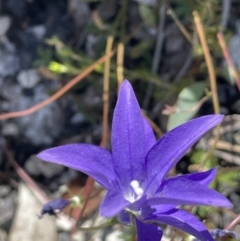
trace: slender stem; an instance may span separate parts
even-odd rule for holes
[[[124,61],[124,45],[123,43],[119,43],[117,47],[117,76],[118,86],[118,90],[119,90],[122,83],[124,79],[124,69],[123,65]]]
[[[192,37],[191,35],[179,19],[175,12],[174,11],[171,7],[168,7],[167,15],[168,14],[169,14],[177,25],[183,34],[189,42],[190,43],[192,44]]]
[[[194,20],[198,34],[203,50],[208,70],[210,83],[211,90],[212,94],[214,110],[215,114],[219,114],[220,112],[219,102],[217,92],[216,76],[212,58],[208,47],[204,30],[199,14],[197,11],[195,11],[193,12]]]
[[[0,114],[0,120],[25,116],[33,113],[53,102],[63,95],[70,89],[74,86],[89,74],[93,71],[94,71],[97,66],[103,63],[108,59],[112,57],[115,54],[116,50],[112,50],[108,55],[104,55],[85,70],[78,75],[69,82],[63,87],[54,94],[45,100],[29,108],[22,111],[18,111],[2,114]]]
[[[211,90],[213,102],[213,105],[215,114],[219,114],[220,113],[220,109],[218,96],[217,91],[216,76],[211,55],[208,47],[204,30],[199,14],[197,11],[193,11],[194,20],[198,34],[203,50],[208,70]],[[221,126],[219,124],[216,128],[216,135],[214,143],[211,149],[207,154],[202,163],[200,169],[204,166],[207,161],[213,154],[216,148],[217,143],[220,138],[220,130]]]
[[[108,117],[109,113],[109,84],[110,66],[110,58],[105,61],[104,72],[103,94],[103,129],[102,138],[100,146],[105,147],[106,147],[109,135]],[[113,43],[113,36],[109,36],[107,40],[106,50],[105,54],[107,55],[111,52]]]

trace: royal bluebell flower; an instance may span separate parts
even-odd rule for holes
[[[66,207],[73,202],[71,201],[73,200],[61,199],[57,199],[50,201],[45,204],[42,208],[40,215],[38,215],[39,218],[43,218],[41,217],[45,214],[53,215],[55,216],[59,213]]]
[[[114,113],[112,125],[112,136],[111,138],[112,148],[111,152],[103,148],[93,145],[87,144],[71,144],[57,147],[46,150],[40,153],[38,157],[43,160],[63,165],[83,172],[92,177],[99,183],[108,190],[100,206],[100,214],[105,217],[112,217],[117,215],[122,222],[130,222],[130,215],[134,221],[137,228],[138,241],[157,241],[161,239],[162,235],[162,231],[156,224],[162,223],[171,225],[193,235],[200,240],[213,240],[211,236],[203,224],[193,215],[183,210],[176,208],[180,205],[213,205],[225,207],[231,207],[231,203],[227,199],[217,192],[207,187],[213,179],[217,170],[213,169],[205,172],[179,176],[172,178],[167,178],[168,173],[184,155],[193,144],[209,130],[220,123],[223,119],[223,115],[210,115],[201,117],[190,121],[172,130],[164,135],[160,140],[156,141],[152,128],[142,116],[140,108],[129,81],[125,80],[121,87]]]

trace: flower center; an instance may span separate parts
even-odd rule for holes
[[[140,186],[138,181],[136,180],[132,180],[130,183],[131,188],[132,186],[133,191],[134,192],[132,192],[125,197],[129,202],[133,203],[141,198],[144,192],[142,188]]]

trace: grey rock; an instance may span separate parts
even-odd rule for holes
[[[37,145],[41,145],[43,144],[48,145],[52,143],[55,138],[59,136],[61,130],[64,117],[59,105],[58,106],[58,102],[54,102],[36,112],[31,115],[26,116],[18,118],[14,120],[17,124],[23,136],[30,140],[32,144]],[[33,96],[22,96],[21,98],[13,100],[11,104],[11,108],[10,111],[15,111],[27,109],[40,102],[48,98],[45,87],[41,85],[39,85],[34,88]]]
[[[61,175],[58,181],[58,185],[59,183],[60,185],[68,183],[73,180],[78,176],[78,172],[77,171],[72,169],[68,169],[68,170],[61,174]]]
[[[7,194],[9,194],[11,190],[10,186],[8,185],[1,185],[0,188],[0,198],[3,198],[7,196]]]
[[[28,29],[28,33],[29,32],[33,33],[37,40],[43,40],[44,37],[46,33],[46,27],[43,25],[34,25],[36,26],[32,26]]]
[[[19,132],[18,126],[14,123],[13,122],[9,122],[5,121],[7,122],[3,122],[2,127],[2,135],[5,136],[18,136]]]
[[[119,230],[115,229],[117,230],[115,230],[109,234],[107,235],[105,240],[108,241],[113,241],[111,240],[118,241],[123,241],[123,238],[121,237],[123,233]]]
[[[0,47],[0,76],[5,77],[5,76],[14,75],[19,69],[19,59],[16,53],[14,45],[9,42],[10,41],[5,41]]]
[[[102,105],[102,97],[101,93],[97,87],[94,87],[90,86],[84,93],[84,95],[82,97],[82,101],[84,102],[85,106],[90,107],[95,107],[101,105]]]
[[[92,34],[88,34],[86,38],[86,49],[87,55],[88,55],[93,58],[95,57],[96,53],[96,47],[100,40],[100,37],[98,36],[96,36]]]
[[[8,229],[11,221],[15,212],[16,206],[16,201],[17,195],[15,191],[13,191],[9,194],[8,194],[6,198],[2,199],[0,199],[0,225],[3,229],[4,228]]]
[[[75,113],[72,118],[71,117],[70,123],[74,125],[82,123],[85,119],[84,115],[83,114],[78,112],[79,113]]]
[[[98,13],[100,18],[104,20],[108,20],[108,19],[113,17],[116,14],[117,10],[118,4],[116,0],[107,0],[103,1],[98,5],[96,10]]]
[[[69,241],[70,237],[69,233],[65,232],[60,232],[58,235],[58,241]]]
[[[6,34],[8,30],[11,25],[11,20],[9,16],[1,16],[0,19],[0,27],[1,25],[0,30],[0,37],[6,36],[4,35]]]
[[[48,178],[50,178],[56,175],[61,173],[64,169],[65,168],[61,165],[56,164],[42,161],[34,155],[33,155],[29,157],[24,166],[28,173],[32,175],[37,176],[42,175]]]
[[[10,13],[16,17],[22,17],[24,15],[25,11],[25,7],[27,3],[25,0],[17,0],[19,1],[13,0],[8,0],[7,2],[6,0],[6,5],[7,9]]]
[[[80,29],[84,27],[85,27],[88,22],[90,18],[90,9],[86,1],[82,0],[69,0],[68,3],[68,11],[69,13],[73,18],[75,22],[77,28]]]
[[[21,183],[19,185],[19,190],[17,210],[13,220],[13,224],[9,233],[9,241],[33,241],[31,240],[38,241],[57,241],[57,232],[56,228],[55,219],[47,216],[41,221],[35,216],[42,209],[42,205],[37,198],[29,188],[25,184]]]
[[[15,100],[21,97],[22,93],[22,90],[20,86],[15,82],[10,79],[4,79],[4,81],[2,85],[1,86],[0,91],[0,95],[5,99],[8,101]]]
[[[37,85],[40,80],[40,75],[39,75],[37,70],[33,69],[28,69],[30,70],[23,70],[18,74],[17,79],[21,87],[29,89],[32,88]]]
[[[0,230],[0,240],[3,241],[8,241],[7,234],[5,230],[1,229]]]

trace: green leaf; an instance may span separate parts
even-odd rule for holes
[[[203,160],[205,160],[205,159],[208,154],[206,151],[200,150],[195,150],[190,157],[191,163],[196,164],[202,164]],[[217,164],[217,158],[215,156],[211,156],[211,158],[205,163],[204,167],[205,169],[209,169],[216,166]]]
[[[237,169],[237,171],[230,171],[222,173],[219,173],[217,176],[217,180],[220,184],[221,183],[225,185],[236,186],[238,185],[238,181],[240,178],[240,173]]]
[[[174,107],[176,108],[176,112],[171,114],[170,115],[168,120],[167,129],[170,130],[184,123],[194,117],[198,110],[199,110],[199,106],[197,106],[198,103],[201,98],[204,94],[204,91],[208,83],[204,82],[197,82],[183,89],[180,93],[178,97],[178,99]]]
[[[153,10],[149,7],[145,5],[141,4],[139,6],[139,13],[142,19],[147,26],[154,27],[157,25],[156,18],[156,17]]]

